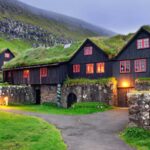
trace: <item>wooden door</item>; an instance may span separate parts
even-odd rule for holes
[[[36,89],[35,91],[36,97],[36,104],[41,104],[41,90],[40,89]]]
[[[128,104],[127,93],[131,91],[132,90],[134,89],[132,88],[119,88],[118,91],[118,106],[121,107],[128,107]]]

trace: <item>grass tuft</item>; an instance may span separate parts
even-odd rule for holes
[[[136,150],[150,150],[150,131],[145,129],[134,127],[130,128],[128,128],[124,130],[124,131],[121,135],[122,139],[130,145],[136,148],[138,149]]]
[[[56,114],[65,115],[82,115],[95,113],[100,112],[102,112],[112,109],[112,106],[110,106],[106,104],[99,102],[80,102],[82,103],[77,103],[72,106],[72,107],[68,109],[64,108],[59,108],[55,105],[57,104],[49,103],[45,103],[42,105],[30,105],[14,106],[10,106],[6,108],[21,110],[24,111],[28,111],[40,113]]]

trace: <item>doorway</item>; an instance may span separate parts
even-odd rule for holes
[[[70,93],[67,98],[67,108],[70,108],[73,104],[77,102],[77,97],[74,93]]]
[[[41,92],[40,88],[36,89],[35,88],[35,92],[36,104],[39,104],[37,105],[41,104]]]
[[[127,93],[134,89],[135,88],[118,88],[118,106],[121,107],[128,107],[128,104]]]

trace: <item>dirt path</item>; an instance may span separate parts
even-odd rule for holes
[[[115,109],[117,110],[113,110],[101,113],[91,114],[93,115],[77,116],[70,116],[58,115],[42,114],[38,113],[24,112],[16,110],[7,110],[7,111],[19,114],[23,114],[32,116],[36,116],[41,118],[52,124],[56,125],[57,128],[61,130],[63,137],[65,141],[68,146],[68,150],[134,150],[131,148],[122,141],[120,140],[118,136],[119,132],[123,130],[127,124],[128,122],[128,114],[127,110],[119,109]]]

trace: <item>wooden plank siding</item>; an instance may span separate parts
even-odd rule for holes
[[[113,76],[117,78],[118,83],[118,87],[121,87],[122,81],[126,80],[126,81],[130,82],[130,87],[134,87],[135,79],[141,77],[150,77],[150,48],[142,49],[137,49],[137,40],[140,39],[146,38],[150,38],[150,34],[146,31],[142,29],[141,29],[133,39],[123,50],[116,58],[113,62]],[[146,59],[146,72],[135,72],[134,65],[134,61],[138,59]],[[122,61],[123,60],[130,60],[131,63],[130,64],[131,68],[130,73],[120,73],[120,61]]]
[[[81,47],[78,51],[70,61],[68,65],[68,69],[69,77],[72,78],[88,78],[95,79],[107,77],[111,77],[112,75],[112,64],[108,57],[102,50],[89,40],[87,40]],[[101,63],[99,62],[104,62],[105,64],[105,72],[103,73],[96,73],[96,63]],[[92,63],[94,64],[94,73],[92,74],[86,74],[86,64],[89,64]],[[86,56],[88,55],[84,55],[84,47],[88,47],[86,46],[91,46],[93,47],[93,51],[92,55]],[[73,73],[73,65],[75,65],[76,64],[80,64],[80,73]]]
[[[4,64],[4,62],[8,62],[9,61],[15,57],[12,52],[8,49],[4,50],[0,55],[0,71],[2,71],[2,67]],[[9,58],[5,58],[5,53],[9,53],[10,55],[10,57]]]
[[[42,68],[43,67],[29,68],[30,72],[30,75],[29,80],[24,78],[23,77],[23,70],[25,69],[21,69],[13,70],[11,71],[12,75],[12,78],[14,79],[10,80],[8,78],[8,72],[10,72],[10,70],[6,71],[4,71],[4,81],[13,83],[14,84],[23,84],[38,85],[45,84],[43,85],[48,85],[52,84],[51,85],[55,84],[64,83],[62,82],[66,79],[67,75],[67,65],[60,65],[56,66],[47,66],[48,70],[48,74],[47,77],[40,77],[40,68]]]

